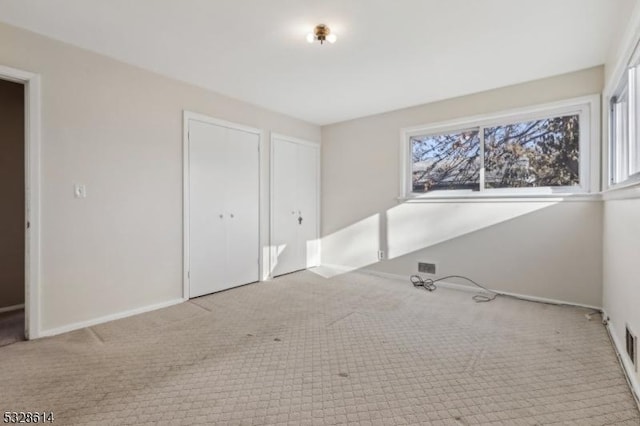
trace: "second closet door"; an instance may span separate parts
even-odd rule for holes
[[[228,285],[232,287],[260,280],[259,279],[259,137],[255,134],[233,129],[227,129],[226,180],[225,178],[226,193],[225,214],[227,226],[227,255]]]
[[[272,194],[272,274],[276,276],[308,268],[318,264],[318,219],[317,215],[318,157],[318,147],[311,146],[282,139],[274,138],[272,164],[273,169]]]

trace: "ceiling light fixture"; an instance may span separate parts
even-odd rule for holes
[[[329,27],[323,24],[318,24],[314,29],[313,33],[309,33],[306,38],[309,43],[313,43],[315,41],[319,41],[322,45],[326,41],[330,43],[335,43],[337,39],[337,36],[331,32]]]

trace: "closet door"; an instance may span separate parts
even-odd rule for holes
[[[273,257],[272,262],[273,276],[280,275],[305,268],[300,249],[297,235],[298,229],[297,178],[297,144],[285,140],[273,139],[271,166],[272,170],[272,220],[271,241]]]
[[[259,280],[259,135],[252,133],[228,128],[227,156],[226,173],[224,182],[226,189],[227,244],[228,278],[227,282],[229,287],[255,282]]]
[[[297,198],[298,212],[301,219],[302,219],[298,225],[298,238],[300,249],[301,262],[304,262],[304,268],[308,268],[318,266],[319,262],[318,219],[317,215],[318,209],[318,194],[317,192],[319,175],[318,166],[319,149],[316,147],[298,144],[297,167]]]
[[[318,148],[301,143],[275,138],[273,142],[272,157],[273,178],[272,185],[272,274],[276,276],[316,266],[319,262],[317,202],[318,196]]]
[[[192,120],[189,124],[189,191],[190,207],[189,211],[190,297],[196,297],[224,289],[227,281],[226,268],[227,259],[226,240],[226,225],[225,198],[227,182],[226,173],[227,168],[226,153],[227,128]]]
[[[259,280],[259,134],[190,119],[189,124],[189,288],[189,297],[195,297],[227,289]]]

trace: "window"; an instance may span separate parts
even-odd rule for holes
[[[473,130],[442,134],[411,137],[412,159],[412,185],[413,191],[418,193],[444,189],[463,189],[478,190],[480,182],[480,147],[479,130]]]
[[[484,128],[485,151],[485,188],[555,187],[571,187],[579,185],[579,160],[580,156],[579,137],[579,115],[575,114]]]
[[[637,65],[630,67],[626,70],[615,94],[610,101],[609,126],[610,130],[609,157],[609,183],[611,187],[621,183],[640,180],[640,72],[637,58],[633,63]]]
[[[509,113],[463,120],[455,123],[445,123],[403,130],[403,192],[405,196],[452,195],[508,195],[586,192],[590,189],[590,120],[596,109],[597,99],[591,97]]]

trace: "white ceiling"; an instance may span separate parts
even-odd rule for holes
[[[615,37],[626,24],[636,0],[111,0],[0,0],[0,21],[24,28],[255,104],[321,125],[522,82],[603,64]],[[335,45],[309,45],[305,39],[306,34],[318,23],[327,23],[339,37]]]

